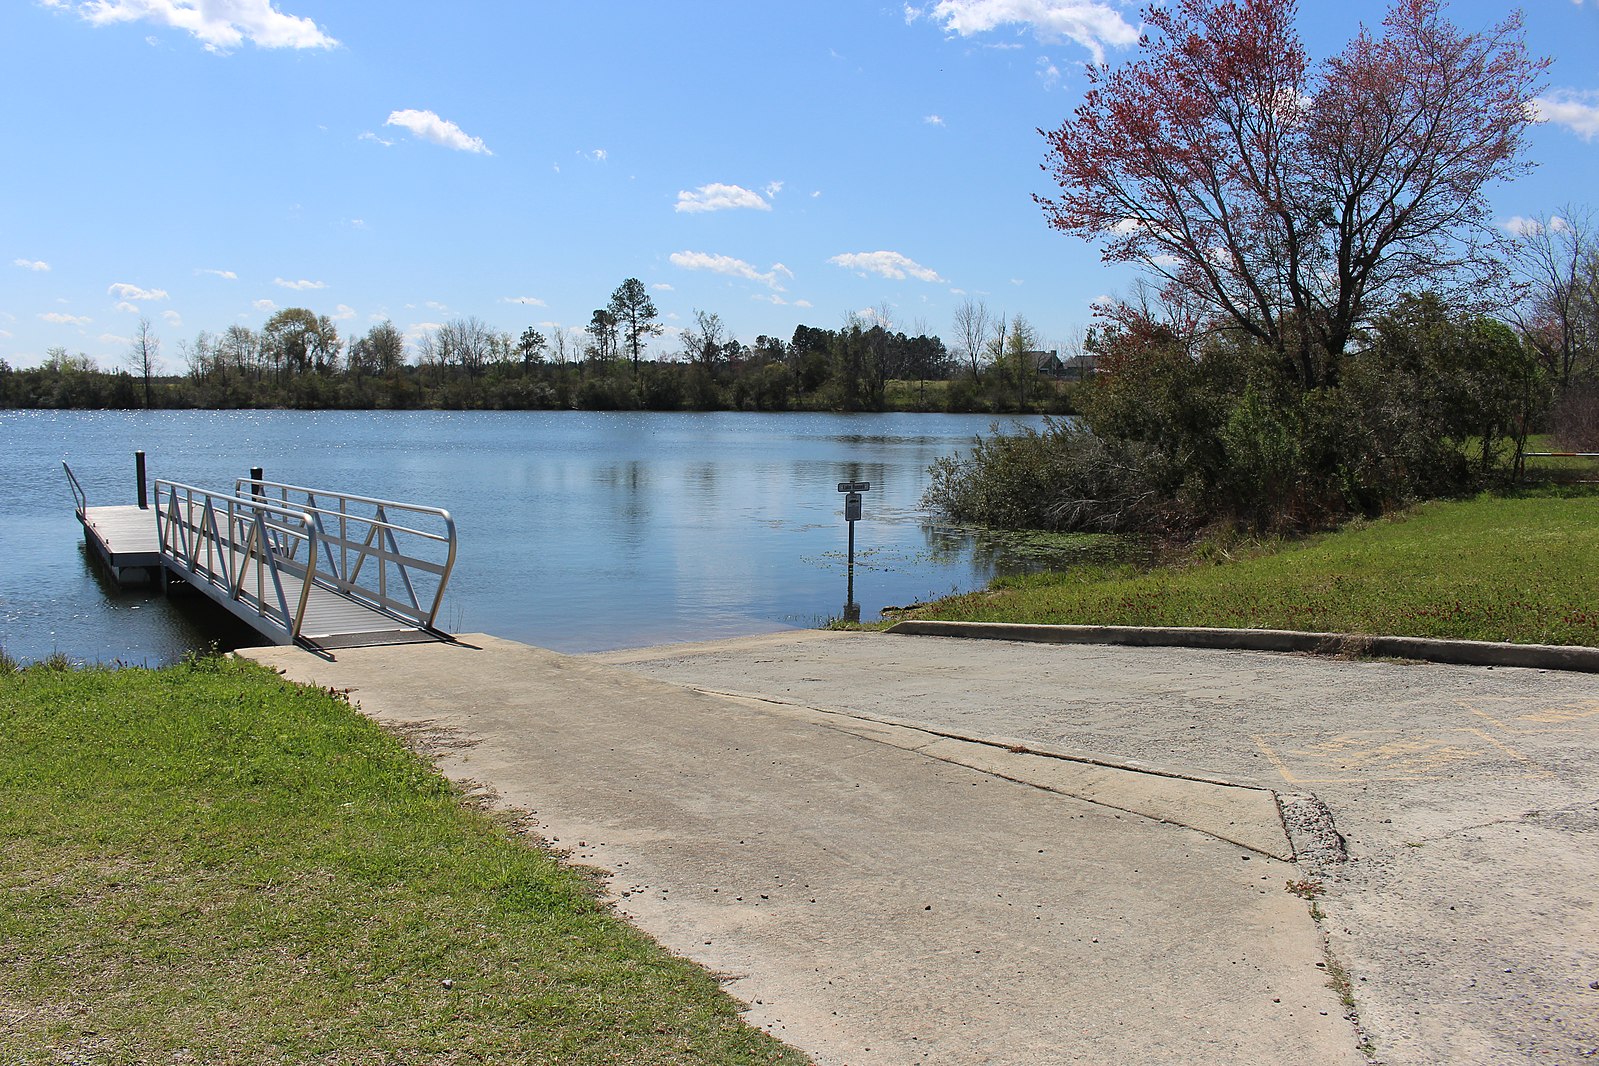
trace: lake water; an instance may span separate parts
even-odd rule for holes
[[[0,647],[24,660],[61,652],[78,659],[156,664],[218,642],[225,648],[258,641],[198,595],[163,597],[157,588],[116,589],[87,556],[60,461],[69,461],[93,505],[134,503],[133,450],[145,450],[151,475],[226,490],[252,466],[263,466],[267,479],[444,507],[455,517],[461,549],[439,620],[451,632],[482,631],[563,651],[597,650],[819,626],[845,613],[846,529],[836,482],[870,481],[856,533],[855,599],[867,621],[883,608],[981,586],[1002,571],[1026,568],[958,531],[938,528],[918,506],[933,459],[959,451],[991,427],[989,416],[574,412],[0,412]]]

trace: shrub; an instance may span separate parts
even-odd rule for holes
[[[1374,515],[1412,501],[1466,493],[1502,471],[1540,409],[1544,393],[1535,360],[1506,327],[1485,318],[1451,316],[1436,296],[1408,297],[1378,322],[1363,350],[1344,361],[1344,373],[1334,384],[1306,390],[1278,355],[1234,331],[1199,339],[1149,321],[1123,321],[1099,341],[1101,373],[1077,389],[1082,422],[1049,422],[1046,431],[979,439],[970,455],[937,463],[925,502],[955,519],[999,526],[1111,532],[1140,531],[1183,537],[1216,523],[1270,535],[1324,527],[1354,514]]]

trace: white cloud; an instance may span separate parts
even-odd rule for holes
[[[261,48],[335,48],[339,42],[316,26],[313,19],[286,14],[277,10],[271,0],[86,0],[75,5],[75,10],[85,20],[96,26],[145,20],[183,30],[195,37],[210,51],[225,53],[248,41]],[[62,8],[69,6],[64,2],[49,5]]]
[[[326,283],[322,281],[313,281],[304,279],[296,280],[290,280],[279,277],[274,277],[274,284],[287,289],[298,291],[320,290],[326,288]]]
[[[149,301],[168,299],[168,291],[157,289],[145,289],[139,286],[128,283],[119,282],[109,286],[107,291],[109,295],[113,295],[124,301],[143,300]]]
[[[384,124],[405,128],[419,139],[451,149],[479,154],[493,155],[482,139],[468,135],[453,122],[442,118],[432,111],[408,109],[392,111]]]
[[[66,324],[82,326],[92,322],[92,318],[85,316],[78,316],[57,312],[48,312],[37,315],[41,320],[55,324]]]
[[[226,280],[237,280],[237,275],[234,271],[208,268],[201,268],[196,271],[197,274],[208,275],[214,276]]]
[[[120,301],[114,305],[113,310],[124,313],[132,313],[136,314],[140,312],[140,308],[135,304],[125,301]]]
[[[768,183],[763,189],[763,191],[768,199],[775,198],[782,190],[785,183],[779,179]]]
[[[1092,0],[940,0],[928,7],[905,6],[907,22],[923,17],[931,19],[951,35],[971,37],[1006,26],[1027,27],[1043,42],[1074,41],[1089,51],[1096,62],[1104,62],[1105,47],[1128,47],[1138,42],[1138,29],[1127,22],[1113,5]]]
[[[821,190],[815,190],[810,194],[811,198],[819,198],[823,195]]]
[[[729,276],[738,277],[760,282],[779,292],[784,291],[778,276],[793,277],[792,272],[781,263],[775,264],[768,272],[762,272],[752,265],[742,260],[728,256],[701,252],[685,252],[671,253],[668,260],[678,267],[689,270],[704,270]]]
[[[735,209],[752,209],[770,211],[772,206],[760,194],[737,185],[714,183],[704,185],[693,191],[679,191],[675,211],[686,213],[696,213]]]
[[[337,305],[335,311],[330,317],[334,320],[347,320],[355,318],[357,314],[355,310],[347,305],[341,303]]]
[[[101,333],[97,338],[99,342],[110,345],[124,345],[131,344],[132,338],[120,335],[109,333]]]
[[[373,141],[384,147],[391,147],[397,142],[383,138],[371,131],[364,131],[356,138],[359,140]]]
[[[596,149],[586,154],[586,157],[596,162],[605,162],[608,158],[608,152],[604,149]]]
[[[175,328],[180,328],[182,325],[182,319],[180,313],[175,310],[169,309],[162,313],[162,318],[170,325]]]
[[[921,265],[898,252],[886,251],[847,253],[829,258],[829,262],[864,275],[872,274],[891,279],[903,279],[908,276],[922,281],[939,282],[944,280],[932,269]]]
[[[1545,232],[1546,222],[1536,218],[1527,218],[1520,216],[1513,216],[1502,224],[1503,229],[1514,236],[1523,237],[1538,236]],[[1565,219],[1559,216],[1551,216],[1547,223],[1547,229],[1555,233],[1562,233],[1571,230],[1571,224]]]
[[[793,306],[797,308],[809,309],[813,307],[813,304],[807,300],[802,299],[794,301]]]
[[[934,114],[929,114],[923,118],[923,123],[937,127],[943,127],[946,125],[945,121],[940,115]]]
[[[265,312],[275,310],[277,306],[271,299],[258,299],[252,302],[252,307],[257,310]]]
[[[669,292],[674,291],[674,287],[668,283],[658,283],[651,286],[654,291],[665,292]]]
[[[0,328],[0,339],[13,339],[15,335],[8,331]]]
[[[542,307],[547,306],[545,301],[536,297],[528,296],[519,296],[517,297],[504,297],[501,302],[516,304]]]
[[[1567,127],[1585,140],[1592,140],[1599,132],[1599,91],[1583,91],[1568,89],[1558,89],[1532,102],[1532,109],[1537,120]]]
[[[41,260],[30,260],[23,258],[17,258],[13,260],[15,266],[34,272],[49,272],[51,269],[50,264]]]

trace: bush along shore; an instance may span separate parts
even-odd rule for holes
[[[296,686],[253,664],[207,657],[163,669],[72,668],[59,659],[24,667],[0,658],[0,960],[0,1060],[10,1063],[105,1062],[326,1062],[801,1063],[803,1057],[741,1021],[736,1004],[705,971],[669,953],[609,912],[585,871],[564,866],[505,819],[469,805],[455,788],[336,694]]]

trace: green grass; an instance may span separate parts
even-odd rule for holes
[[[1599,495],[1583,489],[1542,488],[1464,501],[1429,503],[1397,516],[1310,539],[1230,555],[1212,546],[1179,564],[1153,568],[1091,566],[996,582],[990,590],[946,599],[914,615],[921,618],[1013,622],[1261,628],[1599,646]]]
[[[333,694],[293,686],[265,669],[232,660],[204,659],[161,670],[0,666],[0,1063],[323,1062],[798,1063],[802,1057],[747,1025],[711,975],[669,953],[609,912],[587,877],[516,835],[505,821],[472,807],[430,767]]]

